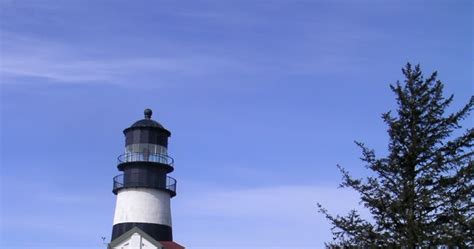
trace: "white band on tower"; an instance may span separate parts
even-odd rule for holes
[[[159,190],[146,188],[130,188],[126,189],[123,189],[118,192],[117,197],[115,215],[113,224],[126,223],[131,222],[160,224],[163,225],[172,226],[171,221],[170,194],[167,192]]]

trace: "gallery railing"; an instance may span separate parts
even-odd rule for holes
[[[141,173],[132,173],[130,174],[124,174],[118,175],[113,178],[113,193],[117,194],[120,189],[127,188],[139,187],[159,189],[169,191],[172,197],[176,195],[176,189],[177,183],[176,179],[168,176],[161,178],[152,177],[152,176]]]
[[[174,163],[174,159],[171,157],[167,155],[163,154],[156,154],[145,152],[130,152],[123,154],[118,157],[118,164],[126,163],[131,162],[154,162],[168,165],[172,167]]]

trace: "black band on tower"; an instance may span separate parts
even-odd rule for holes
[[[168,226],[159,224],[145,223],[120,223],[113,226],[112,237],[112,241],[128,231],[134,227],[138,227],[156,240],[159,241],[172,241],[172,228]]]

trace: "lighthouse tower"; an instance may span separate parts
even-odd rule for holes
[[[116,196],[116,206],[113,224],[112,239],[109,248],[142,248],[142,241],[135,246],[129,247],[123,246],[133,244],[133,238],[137,239],[140,236],[139,241],[146,240],[151,243],[155,243],[156,248],[165,248],[173,241],[171,215],[170,199],[176,195],[176,180],[166,174],[173,172],[173,158],[168,155],[168,138],[172,134],[159,123],[151,119],[153,111],[147,108],[144,112],[144,119],[137,121],[123,131],[125,138],[125,152],[118,157],[118,170],[123,173],[113,178],[113,192]]]

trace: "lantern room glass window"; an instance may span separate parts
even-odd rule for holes
[[[143,143],[141,144],[131,144],[125,147],[125,153],[145,153],[154,154],[167,155],[167,148],[163,146],[155,144]]]

